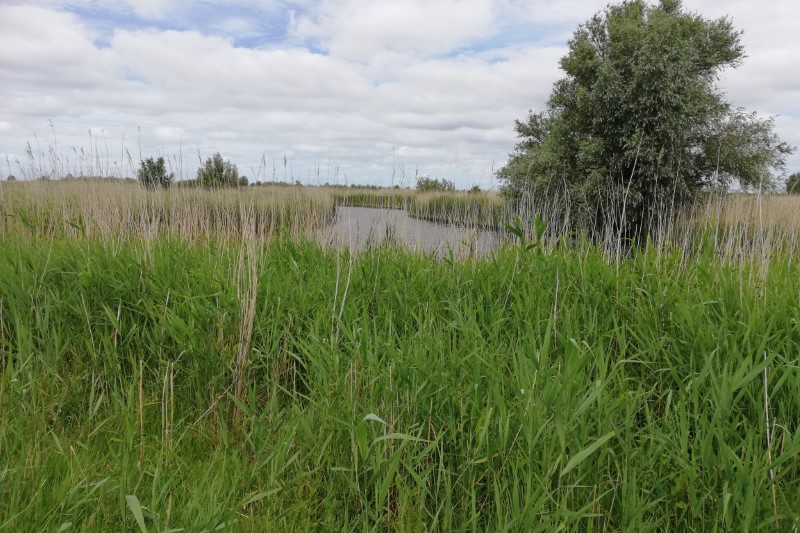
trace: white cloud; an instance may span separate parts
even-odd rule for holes
[[[186,135],[184,129],[180,127],[164,126],[158,126],[153,131],[153,136],[160,141],[172,141],[170,142],[180,141],[184,139]]]
[[[93,86],[119,74],[121,66],[114,54],[107,50],[97,48],[89,37],[89,33],[74,15],[52,11],[37,6],[0,6],[0,71],[6,85],[17,80],[42,85],[42,90],[51,86]]]
[[[206,36],[193,32],[147,30],[117,32],[112,40],[112,47],[134,74],[145,79],[149,89],[170,92],[176,97],[171,101],[177,109],[194,109],[203,110],[261,106],[268,100],[281,104],[293,105],[299,98],[308,98],[301,107],[313,107],[326,99],[345,98],[357,98],[368,89],[368,81],[359,74],[355,67],[334,59],[297,48],[254,50],[234,47],[230,41],[220,37]]]
[[[262,4],[249,0],[226,4],[225,16],[209,20],[194,31],[167,30],[159,21],[191,7],[185,0],[129,2],[130,8],[107,1],[58,0],[0,7],[0,149],[24,161],[25,143],[34,136],[45,145],[56,142],[72,166],[81,163],[80,149],[105,156],[105,143],[109,145],[109,165],[125,169],[126,152],[147,157],[161,154],[184,158],[183,177],[192,177],[198,150],[203,157],[220,150],[252,178],[266,156],[268,169],[262,169],[261,178],[272,175],[273,161],[282,177],[283,155],[289,157],[288,171],[300,179],[333,181],[336,167],[349,180],[388,183],[403,172],[408,182],[416,172],[454,179],[463,187],[488,178],[503,162],[515,143],[513,123],[530,109],[542,109],[559,73],[558,64],[572,30],[605,6],[607,0],[568,0],[557,4],[518,0],[375,0],[300,0],[271,3],[265,12],[276,18],[264,21],[249,15]],[[770,115],[782,115],[776,122],[779,135],[800,145],[800,71],[793,68],[800,44],[796,39],[799,9],[790,0],[775,0],[768,9],[745,1],[686,0],[686,6],[712,18],[730,14],[736,27],[743,27],[747,58],[739,70],[728,72],[721,84],[735,104]],[[246,49],[229,36],[256,35],[264,22],[286,29],[286,40]],[[109,33],[107,29],[129,8],[148,20],[145,26],[132,22]],[[79,15],[92,6],[94,17],[105,16],[100,45],[93,18]],[[800,170],[800,153],[790,160],[791,171]],[[285,9],[297,9],[293,20]],[[0,174],[8,170],[0,160]],[[90,147],[88,130],[94,131]]]
[[[323,0],[318,10],[311,15],[299,16],[293,23],[292,31],[298,37],[317,41],[334,56],[363,61],[369,60],[374,54],[387,51],[428,55],[448,52],[473,39],[487,38],[492,32],[495,22],[495,11],[490,0],[344,0]]]

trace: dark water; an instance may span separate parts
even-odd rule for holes
[[[412,218],[404,210],[357,207],[338,207],[335,221],[320,237],[327,243],[347,246],[352,250],[362,250],[367,247],[381,245],[386,241],[401,244],[413,251],[433,254],[439,257],[449,256],[451,252],[456,257],[475,255],[485,255],[497,249],[503,243],[499,232],[448,225]]]

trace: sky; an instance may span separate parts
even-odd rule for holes
[[[207,0],[62,0],[17,2],[0,0],[0,177],[34,178],[41,174],[99,173],[121,177],[133,176],[141,158],[164,156],[179,179],[193,179],[198,164],[218,151],[252,181],[280,180],[313,184],[333,183],[413,186],[417,175],[453,180],[458,187],[498,188],[493,173],[505,163],[515,144],[514,120],[543,109],[555,81],[562,77],[558,64],[576,27],[604,8],[609,0]],[[741,31],[747,57],[737,70],[726,71],[718,83],[733,104],[775,119],[777,133],[789,144],[800,147],[800,4],[795,0],[685,0],[683,6],[708,18],[729,17]],[[800,153],[788,159],[788,172],[800,171]]]

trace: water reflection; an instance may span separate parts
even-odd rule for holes
[[[474,255],[485,255],[497,249],[502,243],[502,236],[494,231],[446,225],[410,217],[404,210],[339,206],[335,220],[321,237],[326,243],[347,246],[352,250],[362,250],[367,247],[380,245],[387,241],[404,245],[412,251],[430,253],[440,257],[449,256],[451,248],[454,256],[459,257]]]

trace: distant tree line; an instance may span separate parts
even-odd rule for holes
[[[198,169],[195,179],[176,182],[179,187],[202,187],[212,189],[239,187],[245,187],[249,185],[248,177],[240,175],[236,165],[224,159],[218,151],[206,160]],[[166,189],[175,183],[174,173],[167,173],[164,157],[151,158],[142,161],[137,173],[137,180],[149,190],[154,190],[159,188]],[[423,192],[438,191],[455,191],[455,182],[444,179],[436,179],[425,176],[417,178],[416,185],[416,190]],[[363,184],[353,184],[347,185],[326,183],[324,187],[359,189],[379,189],[384,188],[377,185]],[[297,179],[293,184],[279,181],[269,181],[253,183],[252,185],[261,186],[273,185],[278,186],[303,186]],[[473,186],[472,192],[480,191],[479,186]],[[400,185],[393,185],[393,189],[400,189]]]

